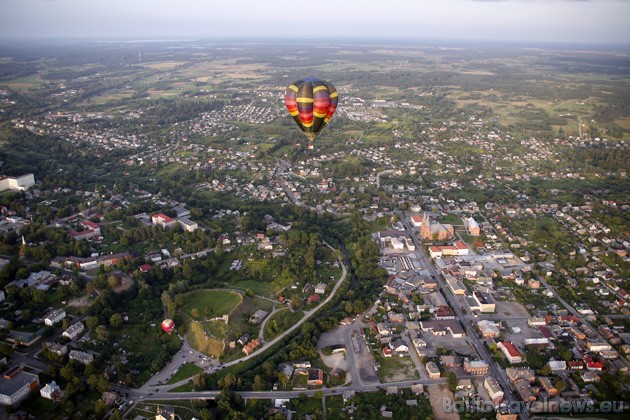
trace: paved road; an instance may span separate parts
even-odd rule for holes
[[[504,372],[498,368],[492,357],[482,341],[477,335],[469,321],[464,315],[461,307],[454,296],[450,293],[449,289],[427,256],[422,245],[418,239],[415,232],[404,213],[398,211],[397,213],[407,232],[411,237],[416,247],[417,252],[420,256],[420,261],[424,268],[429,271],[437,282],[447,302],[455,313],[457,319],[462,323],[467,334],[482,358],[490,367],[489,372],[499,383],[503,389],[506,401],[519,401],[510,385]],[[521,419],[526,420],[529,418],[526,413],[521,413]]]
[[[407,387],[418,384],[426,385],[441,384],[448,382],[446,378],[432,379],[394,382],[385,384],[378,383],[361,385],[353,383],[347,386],[332,388],[324,388],[317,390],[285,391],[238,391],[238,394],[244,398],[264,399],[281,398],[299,398],[302,393],[312,397],[317,391],[321,392],[325,395],[339,395],[349,391],[359,392],[368,391],[374,391],[380,389],[384,389],[390,386]],[[120,391],[128,393],[128,399],[136,401],[150,397],[151,400],[176,400],[199,399],[213,399],[217,397],[221,391],[168,392],[163,386],[159,391],[155,390],[149,393],[142,389],[120,389]]]

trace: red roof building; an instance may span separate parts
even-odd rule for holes
[[[142,272],[147,272],[151,270],[152,269],[152,265],[148,264],[144,264],[139,267],[139,270]]]
[[[544,338],[550,339],[554,339],[555,338],[549,329],[545,326],[539,326],[538,328]]]
[[[521,352],[516,348],[512,342],[504,342],[506,341],[497,343],[497,348],[501,349],[505,356],[512,364],[516,363],[520,363],[523,361]]]
[[[154,225],[158,225],[163,227],[164,228],[172,226],[176,223],[176,219],[170,217],[161,213],[159,213],[152,216],[152,222]]]
[[[440,305],[435,313],[435,317],[438,319],[452,319],[456,318],[454,313],[450,307],[445,305]]]
[[[93,222],[89,220],[85,220],[81,222],[82,225],[89,229],[95,230],[100,229],[100,226],[96,223]]]
[[[586,364],[587,369],[592,370],[596,370],[600,371],[603,370],[604,365],[603,361],[594,361],[591,356],[587,356],[583,359]]]

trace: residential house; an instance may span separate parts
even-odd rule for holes
[[[467,393],[470,393],[473,388],[471,379],[460,379],[457,384],[456,387],[456,391],[463,391]]]
[[[432,361],[430,361],[426,363],[425,367],[427,371],[429,378],[434,379],[436,379],[440,377],[440,371],[436,363]]]
[[[586,364],[587,369],[590,370],[594,370],[599,371],[603,370],[604,365],[604,361],[597,361],[590,356],[587,356],[583,358],[583,360]]]
[[[555,386],[550,378],[546,377],[541,377],[538,379],[540,383],[542,388],[551,396],[556,396],[558,392],[558,390]]]
[[[383,323],[378,323],[376,326],[378,333],[381,336],[389,336],[393,333],[392,332],[390,328],[387,324]]]
[[[94,357],[91,353],[75,350],[71,350],[69,354],[69,359],[71,360],[75,360],[85,365],[87,365],[93,361]]]
[[[514,382],[514,386],[517,392],[523,401],[527,402],[531,402],[536,401],[537,397],[536,395],[536,391],[530,384],[526,379],[518,379]]]
[[[260,324],[268,314],[268,312],[264,310],[260,309],[259,309],[250,317],[249,322],[256,325]]]
[[[461,365],[460,361],[458,356],[448,355],[444,355],[440,357],[440,362],[442,366],[447,367],[457,367]]]
[[[84,330],[84,326],[81,322],[77,322],[69,327],[66,331],[64,331],[62,335],[67,338],[72,340],[82,333]]]
[[[397,339],[390,342],[389,346],[392,350],[395,356],[396,355],[403,356],[408,353],[408,346],[406,345],[405,344],[401,338],[397,338]]]
[[[244,346],[242,351],[247,355],[251,354],[256,349],[260,346],[260,342],[258,338],[255,338],[248,343]]]
[[[387,358],[391,358],[393,356],[393,352],[391,348],[388,346],[384,346],[382,349],[382,351],[383,357]]]
[[[66,317],[66,313],[64,309],[56,309],[58,310],[54,310],[47,315],[44,319],[44,323],[47,325],[52,326]]]
[[[312,368],[314,369],[309,369],[308,374],[307,386],[322,386],[324,382],[323,383],[324,378],[324,374],[322,370],[317,368]]]
[[[52,342],[46,342],[45,344],[45,348],[49,351],[59,356],[63,356],[67,354],[68,350],[67,346]]]
[[[602,379],[601,378],[596,372],[592,371],[586,371],[581,374],[581,376],[582,380],[586,383],[591,383],[598,382]]]
[[[173,406],[165,405],[161,405],[163,406],[158,405],[155,420],[174,420],[176,419],[176,415],[175,410]]]
[[[41,389],[40,390],[40,395],[44,398],[52,400],[58,398],[61,393],[61,390],[54,380],[53,381],[45,386]]]
[[[512,383],[519,379],[526,379],[529,383],[533,383],[535,380],[535,376],[534,371],[528,368],[506,368],[505,371],[508,378]]]

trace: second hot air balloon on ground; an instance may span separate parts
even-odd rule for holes
[[[290,114],[309,140],[309,148],[312,148],[313,142],[325,125],[329,122],[337,107],[338,101],[338,94],[333,85],[326,81],[314,78],[307,78],[293,82],[288,86],[285,92],[285,104]]]
[[[162,322],[161,326],[163,331],[167,332],[169,334],[172,332],[175,326],[174,321],[170,319],[166,319]]]

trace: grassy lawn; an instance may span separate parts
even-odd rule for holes
[[[186,306],[180,311],[187,325],[187,336],[192,347],[205,354],[218,358],[226,349],[224,343],[235,340],[243,334],[247,332],[253,335],[258,335],[259,327],[248,322],[251,315],[259,309],[263,309],[269,312],[273,309],[274,303],[255,297],[248,297],[236,292],[220,290],[205,290],[190,293]],[[227,325],[223,321],[211,319],[225,314],[229,315],[229,321]],[[234,358],[241,357],[240,349],[236,350]]]
[[[201,315],[206,314],[206,308],[208,308],[211,316],[221,316],[225,314],[229,314],[242,302],[243,298],[241,295],[235,292],[222,290],[203,290],[190,293],[186,297],[186,305],[181,309],[186,315],[191,316],[192,310],[197,309]]]
[[[294,374],[292,378],[291,383],[292,389],[296,390],[301,389],[307,389],[308,375],[296,374]]]
[[[248,289],[252,290],[256,295],[265,297],[274,298],[275,296],[275,292],[277,288],[275,284],[271,282],[264,282],[253,280],[244,280],[233,284],[232,287],[241,290],[245,291]]]
[[[463,225],[463,223],[462,219],[458,216],[454,214],[449,214],[447,215],[439,218],[440,223],[446,224],[459,225]]]
[[[190,378],[204,371],[199,367],[191,363],[185,363],[172,377],[167,383],[170,384],[176,383],[185,379]]]
[[[299,312],[293,312],[288,308],[284,308],[271,315],[265,326],[264,336],[265,340],[271,340],[298,322],[303,317],[303,313]]]
[[[13,89],[30,89],[35,88],[41,86],[44,82],[42,79],[35,75],[28,76],[14,79],[1,83]]]

